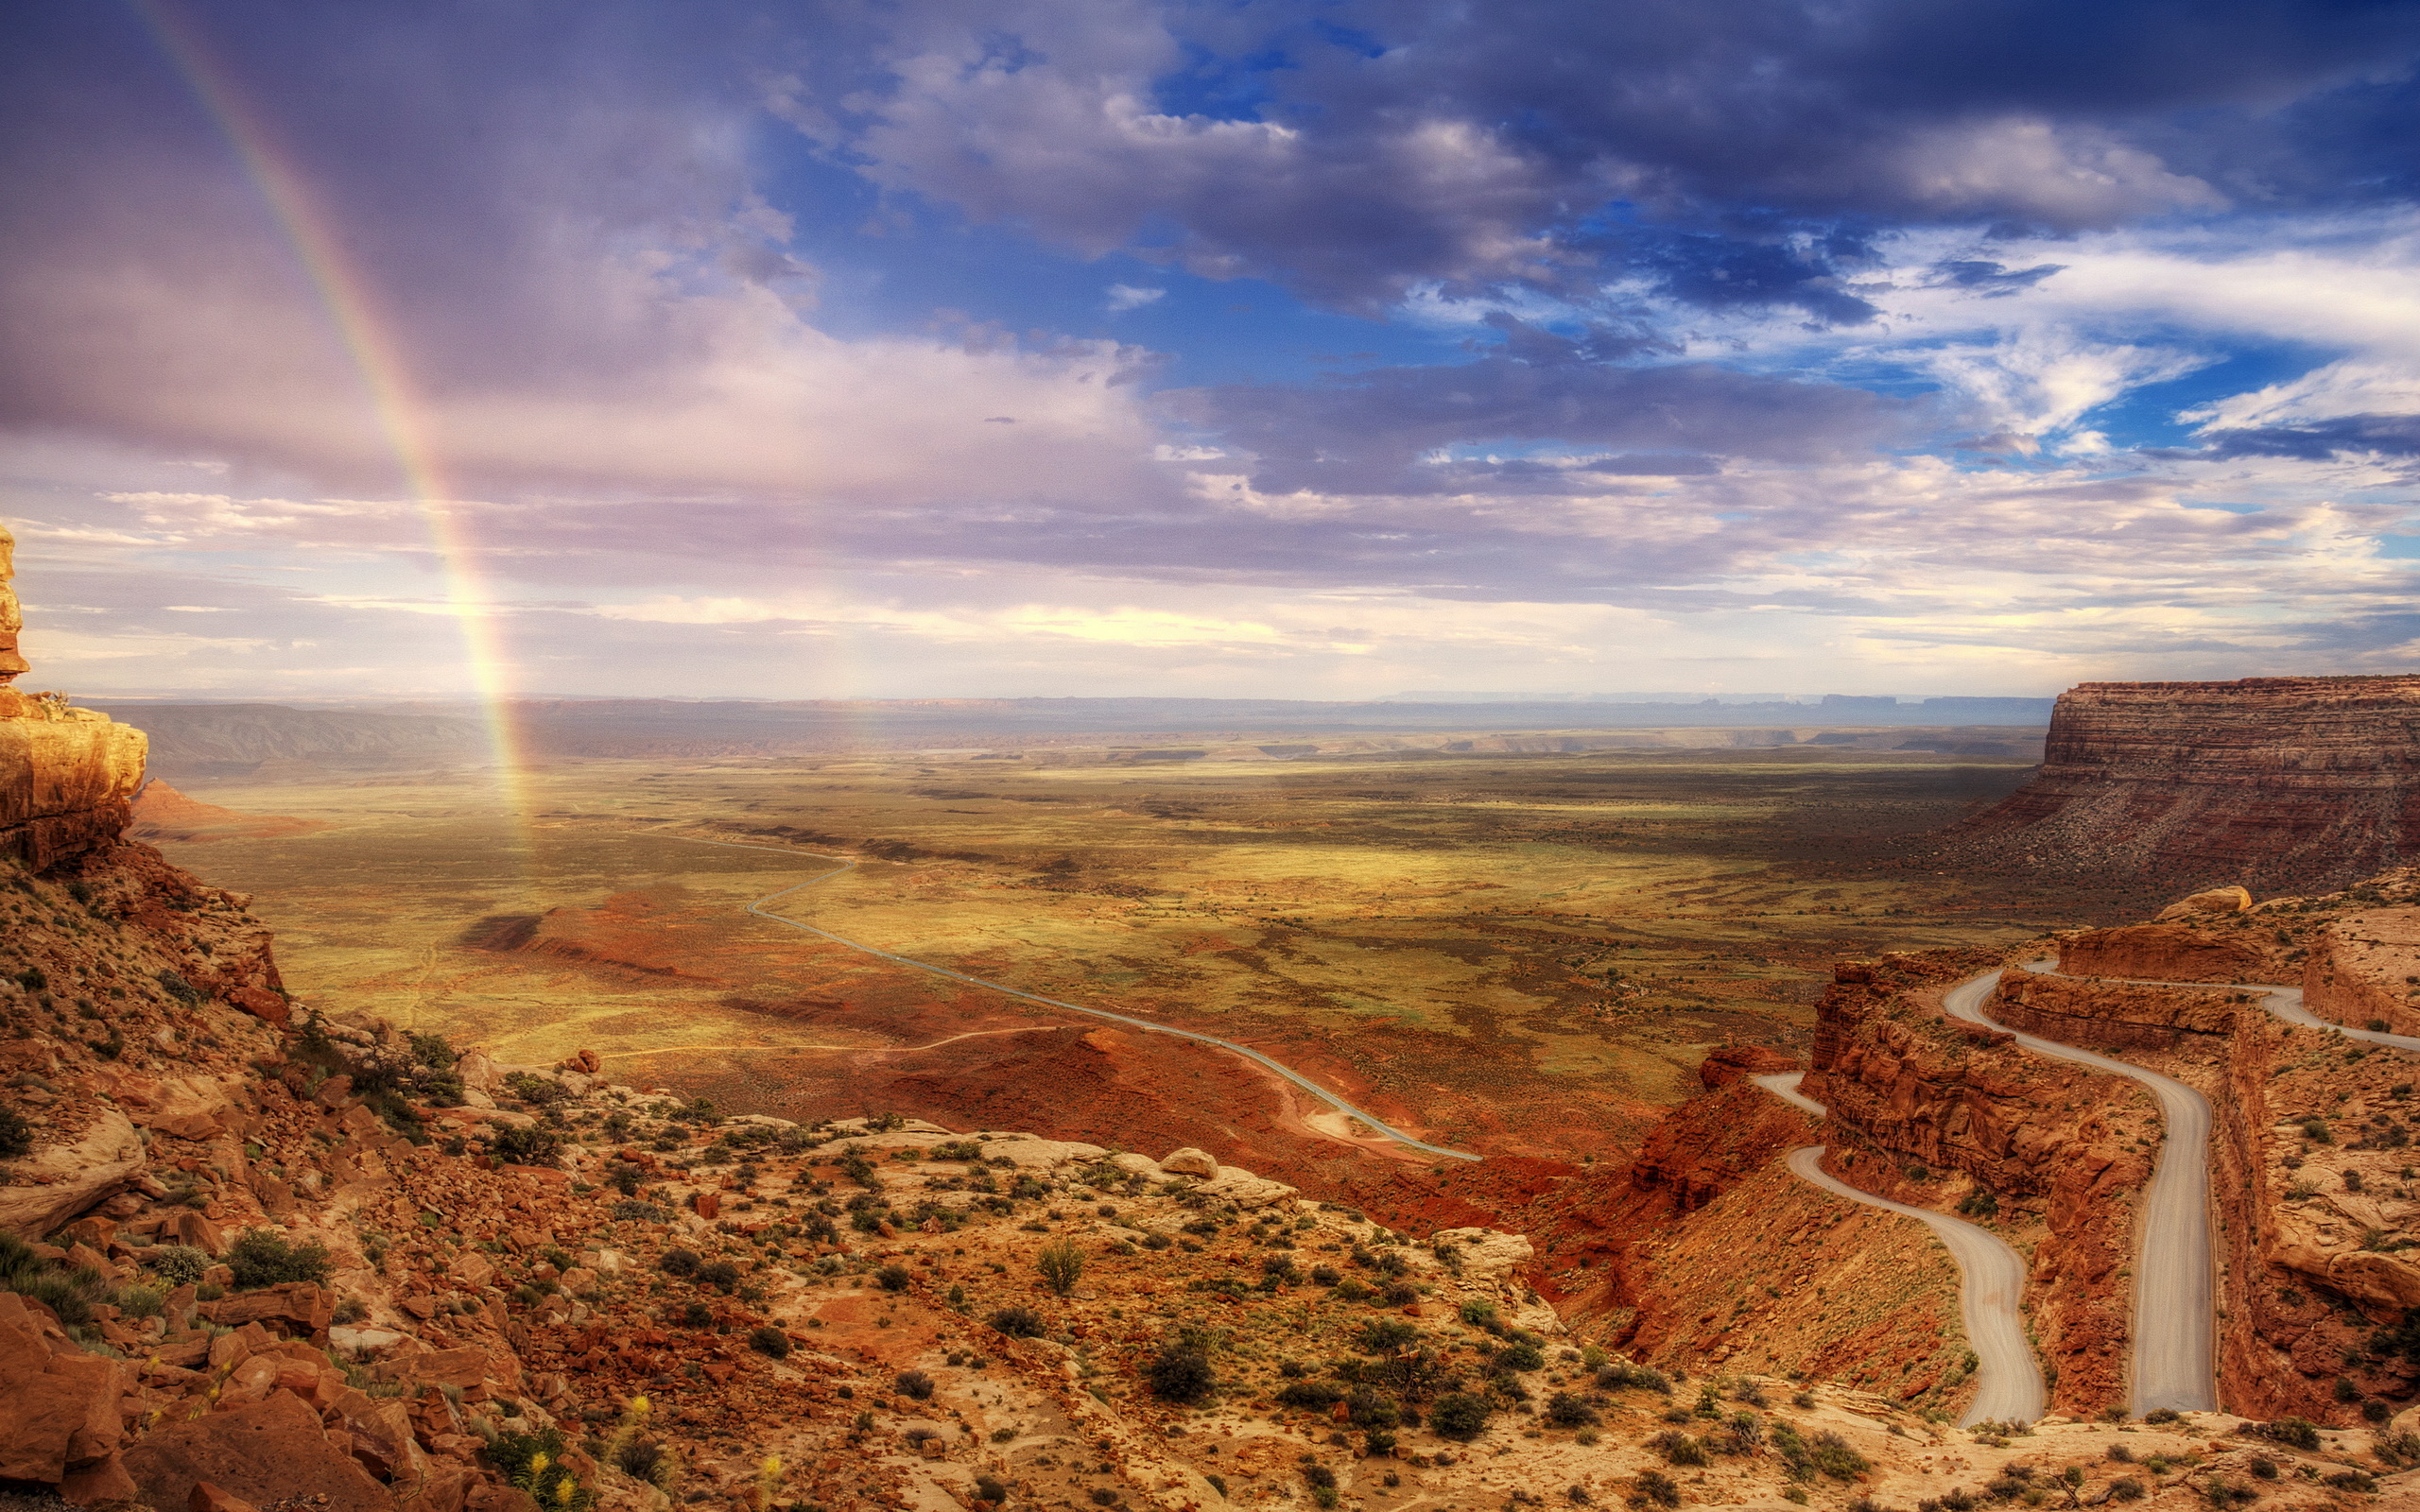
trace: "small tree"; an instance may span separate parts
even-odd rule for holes
[[[1062,1241],[1044,1247],[1037,1256],[1037,1268],[1046,1284],[1058,1296],[1066,1297],[1072,1292],[1084,1271],[1084,1255],[1072,1242]]]
[[[1485,1429],[1492,1413],[1491,1405],[1483,1397],[1467,1393],[1452,1393],[1441,1399],[1429,1412],[1429,1426],[1441,1436],[1464,1441],[1477,1438]]]

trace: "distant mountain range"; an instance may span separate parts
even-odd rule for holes
[[[943,746],[1024,745],[1087,736],[1149,740],[1288,733],[1536,730],[1564,730],[1676,728],[2044,727],[2053,703],[2049,698],[1934,697],[1906,704],[1892,696],[1832,696],[1814,703],[1543,701],[1439,702],[1174,698],[1076,698],[732,701],[573,699],[516,701],[506,710],[518,747],[535,756],[706,756]],[[467,705],[427,704],[330,710],[267,704],[100,703],[94,706],[152,735],[154,771],[172,778],[240,775],[271,762],[339,767],[484,760],[491,745],[482,711]]]

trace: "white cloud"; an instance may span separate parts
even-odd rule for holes
[[[1141,287],[1120,284],[1115,284],[1109,286],[1106,307],[1113,314],[1129,312],[1164,298],[1167,291],[1163,287]]]

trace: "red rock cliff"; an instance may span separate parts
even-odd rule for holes
[[[0,857],[16,858],[37,872],[81,852],[115,842],[130,823],[131,799],[141,781],[147,746],[143,733],[94,711],[69,708],[58,694],[25,694],[10,685],[29,666],[16,651],[22,615],[13,590],[13,538],[0,529]]]
[[[2221,682],[2083,683],[2058,700],[2043,764],[2032,782],[1965,827],[1969,838],[1993,837],[2032,864],[2146,877],[2165,885],[2230,882],[2270,886],[2344,883],[2420,854],[2420,676],[2360,678],[2271,678]]]

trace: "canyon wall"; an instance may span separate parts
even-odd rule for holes
[[[2273,888],[2312,884],[2339,885],[2420,855],[2420,676],[2357,678],[2275,678],[2220,682],[2087,683],[2070,689],[2057,702],[2044,763],[2028,785],[1963,827],[1957,840],[1978,852],[2035,866],[2146,878],[2166,885],[2231,882]]]

